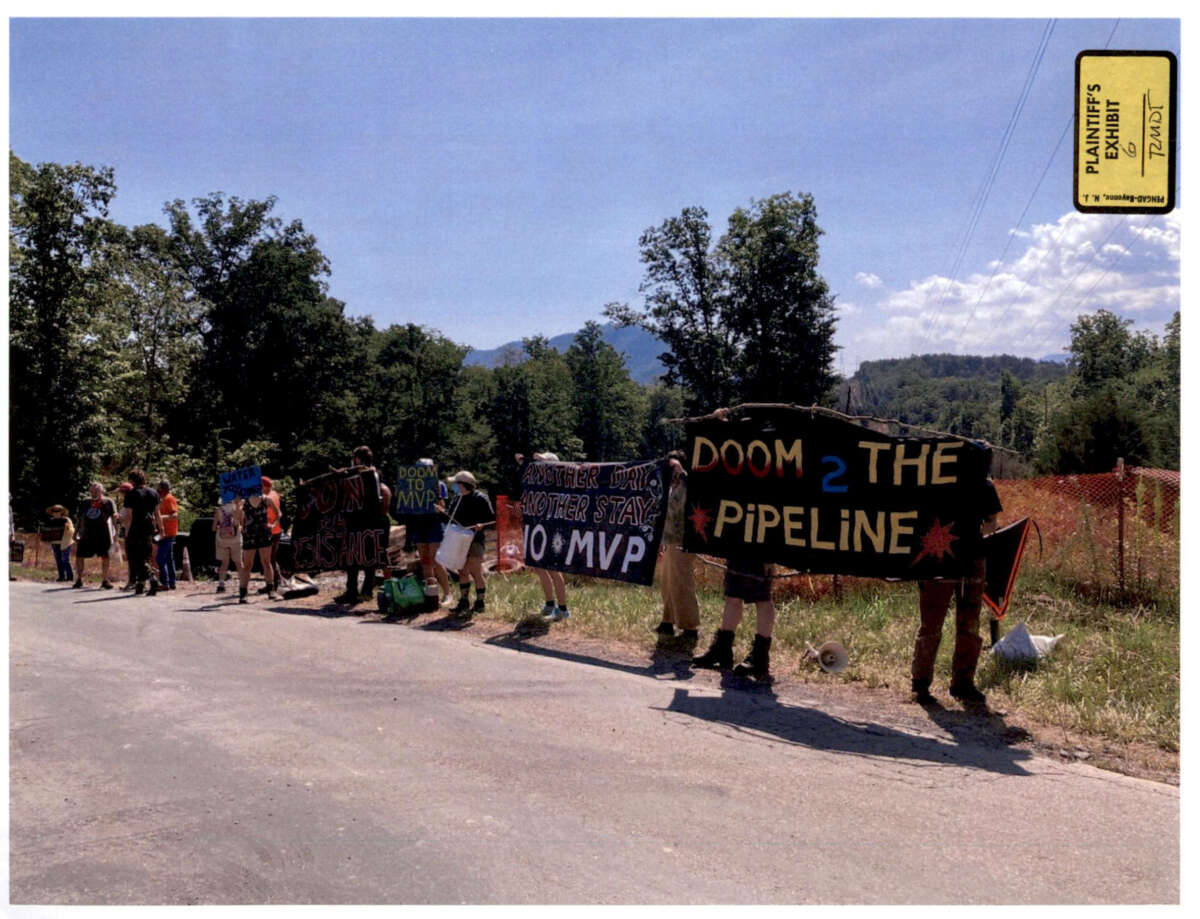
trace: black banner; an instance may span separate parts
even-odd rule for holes
[[[619,463],[563,463],[526,461],[521,468],[523,537],[525,564],[533,567],[650,585],[652,581],[664,524],[669,468],[666,460]]]
[[[338,570],[353,566],[372,568],[387,565],[387,547],[390,526],[382,506],[378,472],[373,469],[356,468],[343,472],[332,472],[298,485],[295,492],[297,510],[292,532],[295,571]]]
[[[874,431],[847,419],[801,409],[746,409],[748,413],[729,420],[703,419],[687,424],[690,465],[683,549],[719,557],[774,562],[804,572],[904,579],[964,576],[969,562],[981,554],[980,511],[987,497],[991,450],[977,443],[946,437],[896,437]]]

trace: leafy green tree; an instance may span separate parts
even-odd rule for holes
[[[108,414],[116,430],[115,458],[119,466],[140,465],[149,471],[162,458],[174,453],[172,432],[190,424],[189,397],[203,349],[202,324],[207,304],[196,296],[190,282],[171,257],[165,232],[155,224],[129,229],[114,227],[106,268],[110,295],[106,297],[108,326],[102,336],[109,342],[119,374]]]
[[[444,458],[438,456],[447,441],[457,411],[463,359],[468,349],[449,341],[439,333],[414,324],[394,325],[372,335],[368,347],[369,366],[359,424],[365,439],[374,440],[377,463],[388,477],[398,463],[410,463],[421,457],[429,456],[444,464]]]
[[[624,357],[611,345],[603,340],[603,330],[599,323],[590,320],[575,337],[564,358],[572,378],[573,407],[577,422],[576,435],[580,441],[583,455],[592,461],[614,461],[632,458],[638,443],[645,411],[645,403],[638,385],[630,380]]]
[[[275,198],[246,202],[217,194],[195,199],[196,221],[180,199],[166,205],[173,254],[199,294],[210,304],[204,327],[203,369],[194,406],[198,419],[190,429],[206,443],[235,444],[262,438],[280,445],[278,456],[266,458],[303,477],[323,471],[329,462],[339,462],[370,433],[358,430],[360,395],[368,377],[368,344],[374,331],[370,321],[346,319],[343,304],[327,295],[328,261],[298,219],[286,224],[272,214]]]
[[[682,423],[667,420],[683,418],[685,413],[685,398],[682,388],[659,383],[643,389],[647,407],[637,456],[642,457],[664,457],[670,450],[684,447],[684,432]]]
[[[111,230],[107,208],[116,190],[112,170],[81,165],[27,164],[10,152],[9,398],[10,420],[9,460],[13,510],[24,525],[31,525],[48,503],[71,503],[98,470],[95,458],[104,435],[103,400],[111,379],[110,356],[97,347],[92,332],[92,319],[104,295],[103,253]]]
[[[729,283],[724,320],[739,345],[734,370],[740,400],[748,402],[785,402],[808,404],[824,401],[836,379],[833,371],[835,318],[833,297],[818,270],[818,241],[822,231],[816,223],[816,209],[811,194],[793,195],[789,192],[752,202],[750,209],[739,208],[730,216],[727,232],[718,245],[718,257]]]
[[[728,294],[725,277],[711,242],[712,233],[707,213],[702,207],[686,207],[678,217],[665,219],[660,226],[648,228],[638,240],[646,275],[638,290],[645,295],[645,310],[635,310],[624,304],[610,303],[604,313],[621,326],[639,325],[661,340],[668,350],[659,356],[665,368],[664,382],[685,388],[688,412],[706,412],[737,401],[735,384],[736,338],[731,337],[723,309]]]
[[[703,412],[738,402],[792,402],[808,404],[827,399],[835,379],[832,369],[835,320],[833,298],[817,269],[819,228],[812,196],[787,193],[774,195],[733,212],[726,233],[714,246],[706,211],[696,206],[645,231],[639,241],[646,274],[640,289],[646,299],[642,311],[617,302],[606,307],[606,315],[621,325],[640,325],[664,342],[670,350],[661,356],[667,384],[684,386],[688,412]]]
[[[513,494],[519,485],[514,456],[519,453],[529,457],[533,452],[552,451],[564,461],[582,459],[583,445],[575,433],[577,427],[571,374],[564,357],[541,336],[523,339],[524,359],[512,354],[506,363],[494,370],[495,392],[486,415],[491,419],[495,442],[495,461],[498,472],[496,483],[502,493]]]

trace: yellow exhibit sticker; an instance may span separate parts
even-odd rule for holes
[[[1176,57],[1168,51],[1128,51],[1088,50],[1076,56],[1074,206],[1084,212],[1161,214],[1173,210],[1175,202],[1176,134]]]

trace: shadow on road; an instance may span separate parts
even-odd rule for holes
[[[1030,751],[1013,748],[1009,744],[1023,738],[1020,729],[1008,729],[1000,715],[989,713],[985,716],[935,707],[925,709],[933,722],[950,735],[950,740],[908,733],[870,722],[851,722],[808,707],[783,704],[769,687],[723,674],[721,696],[693,695],[685,688],[677,688],[671,703],[665,710],[731,726],[736,729],[770,735],[787,743],[862,756],[920,760],[941,765],[965,766],[1010,775],[1030,775],[1018,762],[1032,758]],[[543,623],[540,631],[524,632],[520,624],[512,631],[485,640],[487,644],[657,679],[669,674],[679,681],[694,677],[690,662],[694,643],[665,637],[658,642],[649,665],[631,665],[582,653],[527,643],[528,639],[547,632]]]
[[[862,756],[920,760],[941,765],[964,766],[1010,775],[1030,775],[1017,761],[1031,759],[1030,751],[1012,748],[995,736],[998,714],[982,722],[975,716],[944,710],[930,716],[951,735],[952,741],[900,731],[874,723],[848,721],[809,707],[783,704],[768,687],[755,686],[748,692],[741,688],[741,682],[725,674],[722,683],[723,694],[718,697],[691,694],[686,688],[676,689],[671,702],[664,710],[730,726],[739,730],[769,735],[786,742],[811,748]]]

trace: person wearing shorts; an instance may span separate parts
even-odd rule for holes
[[[448,576],[444,567],[436,561],[436,554],[444,537],[444,522],[435,510],[427,514],[411,514],[406,517],[407,538],[415,545],[426,585],[435,582],[440,589],[440,605],[450,601],[451,593]],[[448,491],[444,483],[435,479],[438,491],[437,503],[444,504],[448,497]],[[430,467],[434,466],[433,459],[422,458],[417,461],[417,465]]]
[[[734,676],[752,678],[761,682],[770,682],[769,653],[777,611],[771,597],[771,567],[761,562],[731,559],[727,563],[724,584],[725,599],[721,624],[708,651],[692,661],[695,667],[725,670],[731,668]],[[750,652],[744,662],[733,668],[733,645],[735,630],[742,620],[745,603],[754,603],[756,610],[756,632]]]
[[[495,525],[495,515],[490,501],[486,495],[477,489],[476,479],[470,471],[462,470],[452,477],[456,498],[450,509],[449,517],[459,525],[474,531],[464,568],[459,573],[460,599],[452,612],[460,616],[485,611],[486,583],[482,568],[485,546],[485,529]],[[473,606],[469,604],[468,597],[472,581],[475,585],[475,601]]]
[[[226,590],[225,584],[231,563],[240,583],[241,571],[242,545],[241,531],[237,519],[237,505],[235,501],[230,501],[217,507],[213,517],[213,525],[215,548],[215,557],[219,565],[217,587],[216,592],[220,593]]]
[[[98,481],[90,484],[91,498],[82,502],[78,512],[79,521],[76,530],[76,557],[78,569],[76,579],[73,584],[73,588],[82,588],[85,571],[85,559],[93,557],[99,558],[101,562],[102,580],[100,587],[107,589],[114,587],[109,580],[110,551],[115,537],[114,520],[117,513],[115,502],[106,496],[104,488]]]

